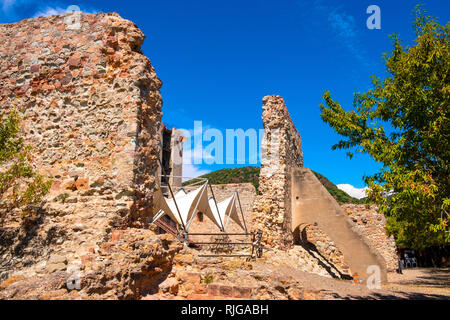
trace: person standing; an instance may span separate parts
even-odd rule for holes
[[[396,248],[396,253],[398,260],[398,266],[397,273],[399,274],[403,274],[402,269],[403,271],[404,266],[403,265],[403,261],[401,259],[400,254],[397,246]]]

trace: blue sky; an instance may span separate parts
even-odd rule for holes
[[[336,184],[350,184],[358,188],[364,187],[363,176],[376,172],[379,165],[366,156],[358,155],[350,160],[343,151],[332,151],[330,147],[340,139],[319,117],[323,93],[326,89],[347,109],[352,108],[353,93],[370,89],[369,75],[385,76],[381,53],[391,50],[390,34],[397,32],[408,45],[414,40],[412,10],[417,1],[354,0],[350,1],[317,0],[293,1],[127,1],[61,1],[1,0],[0,22],[7,23],[36,16],[63,12],[69,5],[77,5],[85,12],[117,12],[124,18],[132,20],[147,36],[142,50],[151,61],[164,85],[162,89],[164,122],[170,126],[192,129],[195,120],[203,120],[203,126],[224,130],[228,128],[261,129],[262,98],[267,95],[277,94],[283,96],[295,124],[302,137],[305,166],[323,174]],[[450,1],[428,0],[423,2],[430,14],[438,17],[441,23],[448,22],[450,14]],[[370,30],[366,27],[367,7],[374,4],[381,8],[381,30]],[[188,168],[192,174],[238,165],[203,165]]]

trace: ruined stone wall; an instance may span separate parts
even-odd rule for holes
[[[387,271],[393,272],[398,268],[395,240],[393,236],[388,236],[386,232],[386,220],[383,214],[377,212],[377,209],[374,205],[367,209],[365,205],[343,204],[342,207],[356,225],[358,229],[368,240],[375,249],[382,255],[386,262]]]
[[[252,183],[244,183],[240,184],[212,185],[214,194],[217,202],[219,202],[231,196],[236,191],[238,192],[247,228],[250,232],[252,228],[252,214],[253,204],[256,197],[256,190]],[[199,221],[198,217],[193,220],[189,231],[195,233],[214,233],[219,231],[216,225],[205,216],[204,215],[203,221]],[[230,221],[226,230],[228,233],[242,233],[243,231],[234,221]],[[205,241],[208,239],[203,236],[192,236],[191,238],[195,241]],[[239,208],[238,209],[239,218],[241,218],[241,214]]]
[[[350,276],[353,274],[344,256],[340,250],[330,237],[317,226],[309,225],[303,229],[302,239],[301,245],[306,249],[318,252],[322,258],[329,266],[329,272],[335,277],[342,278],[342,276]]]
[[[386,221],[384,216],[376,211],[375,207],[366,208],[366,205],[344,204],[341,206],[355,224],[357,229],[365,236],[373,248],[384,258],[388,272],[394,272],[397,268],[397,256],[395,250],[396,245],[393,237],[387,236],[385,228]],[[310,225],[305,230],[304,236],[308,243],[314,247],[322,256],[343,274],[351,275],[351,271],[341,251],[337,248],[335,244],[318,226]]]
[[[298,230],[304,233],[300,238],[307,238],[310,246],[305,248],[314,250],[323,261],[327,261],[331,274],[341,277],[357,271],[362,275],[366,270],[364,266],[370,261],[381,266],[385,270],[384,256],[388,262],[388,270],[392,270],[392,243],[385,235],[384,224],[380,223],[379,217],[373,216],[374,225],[370,224],[361,227],[347,218],[343,219],[338,218],[338,213],[345,214],[340,207],[313,174],[303,166],[301,144],[301,138],[290,117],[282,96],[268,96],[263,99],[263,123],[265,131],[259,192],[255,202],[253,213],[253,228],[263,231],[263,241],[266,246],[284,249],[291,247],[297,239],[293,239]],[[326,233],[322,232],[320,223],[316,226],[315,219],[321,219],[322,227],[325,227]],[[347,257],[343,257],[344,250]],[[332,237],[339,246],[334,243]]]
[[[111,229],[126,226],[142,226],[141,220],[150,215],[155,175],[159,153],[158,129],[160,125],[162,100],[159,90],[162,85],[148,59],[142,55],[140,49],[145,37],[135,24],[115,14],[81,15],[81,27],[77,29],[68,28],[63,15],[24,20],[17,23],[0,25],[0,109],[18,108],[23,110],[24,140],[33,147],[33,162],[39,172],[53,177],[53,185],[42,212],[32,223],[29,230],[24,230],[20,217],[11,217],[2,228],[1,267],[0,278],[7,276],[18,262],[10,255],[23,255],[19,266],[23,272],[27,266],[34,266],[30,273],[44,273],[64,270],[72,263],[80,264],[82,255],[98,251],[99,244],[109,237]]]
[[[265,133],[263,141],[263,153],[260,177],[259,195],[257,196],[254,207],[253,214],[254,228],[263,231],[263,241],[267,246],[276,247],[290,247],[293,243],[291,224],[291,178],[290,176],[292,167],[303,167],[303,160],[301,138],[292,121],[284,101],[282,97],[274,95],[263,97],[263,114],[262,116]]]

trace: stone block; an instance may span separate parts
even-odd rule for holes
[[[75,182],[76,189],[79,190],[88,190],[89,188],[89,178],[78,178]]]
[[[233,295],[233,287],[231,286],[226,285],[222,285],[220,286],[219,287],[219,295],[226,297],[232,297]]]
[[[207,289],[206,285],[202,284],[196,284],[194,287],[194,292],[198,294],[205,294],[207,293]]]
[[[201,277],[200,273],[196,273],[190,272],[186,274],[186,281],[195,285],[198,284],[200,284],[201,280]]]
[[[215,300],[215,297],[210,295],[196,294],[191,294],[187,296],[187,300]]]
[[[207,287],[207,291],[208,295],[214,296],[218,296],[220,294],[219,291],[219,285],[217,284],[209,284]]]
[[[252,289],[247,287],[245,287],[233,286],[232,291],[232,296],[236,298],[244,298],[248,299],[251,298],[252,294]]]

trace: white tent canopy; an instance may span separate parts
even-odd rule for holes
[[[172,199],[165,199],[171,211],[174,215],[178,224],[183,225],[187,227],[189,222],[194,215],[195,205],[201,201],[206,192],[206,184],[186,194],[179,197],[175,197],[175,201]],[[183,221],[181,223],[180,217]]]
[[[212,210],[215,218],[223,222],[225,229],[228,226],[230,219],[237,223],[245,232],[245,229],[240,219],[239,218],[237,209],[236,205],[237,201],[237,197],[236,192],[230,197],[217,204],[217,208],[216,208],[214,199],[209,199],[209,203]],[[218,208],[219,212],[216,212]]]
[[[174,196],[175,200],[166,198],[163,194],[159,185],[155,188],[154,197],[155,208],[157,212],[153,218],[152,222],[156,221],[166,214],[173,220],[179,224],[184,226],[188,230],[197,213],[201,212],[209,218],[220,230],[225,231],[230,219],[237,223],[242,229],[246,231],[239,218],[236,203],[237,193],[217,204],[213,199],[208,200],[208,194],[207,189],[208,183],[205,183],[193,191],[187,193],[181,188]]]
[[[215,219],[208,202],[207,184],[206,183],[196,189],[188,193],[181,189],[176,193],[174,195],[175,200],[164,197],[159,186],[155,189],[154,198],[155,206],[157,213],[153,218],[152,222],[156,221],[166,214],[173,220],[180,225],[184,225],[188,229],[198,211],[201,212],[211,219],[216,226],[221,230],[223,230],[222,225],[219,221]]]
[[[164,214],[168,214],[170,210],[168,206],[167,205],[165,198],[162,193],[160,185],[158,184],[154,189],[153,199],[154,205],[154,212],[157,211],[157,212],[153,217],[152,223],[153,222],[154,222],[161,218]]]
[[[188,230],[193,220],[198,212],[201,212],[209,218],[219,229],[223,231],[224,229],[220,220],[215,219],[215,218],[211,210],[211,208],[208,202],[207,183],[206,183],[200,188],[204,188],[204,191],[198,199],[196,203],[194,201],[192,208],[192,214],[190,218],[190,219],[186,225],[186,227]]]
[[[179,224],[181,224],[181,221],[178,214],[176,209],[174,213],[169,206],[167,202],[168,202],[168,198],[167,200],[162,193],[161,188],[159,185],[155,188],[154,197],[154,201],[156,210],[159,210],[156,215],[154,215],[152,222],[152,223],[158,220],[163,216],[166,214]],[[186,195],[186,193],[184,189],[180,189],[177,193],[174,194],[175,199],[179,199]]]

